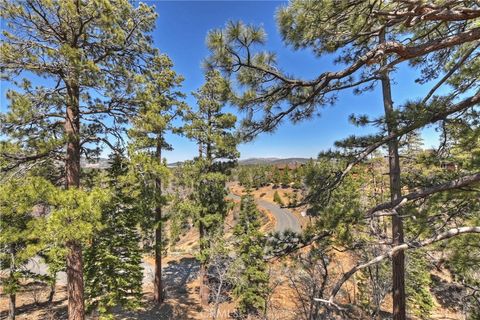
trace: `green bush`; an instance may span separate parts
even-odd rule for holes
[[[280,196],[276,190],[273,197],[274,202],[275,202],[281,206],[284,206],[284,204]]]

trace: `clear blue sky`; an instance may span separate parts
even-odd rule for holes
[[[174,61],[176,71],[185,77],[183,91],[190,92],[201,86],[203,79],[202,61],[208,54],[205,44],[205,38],[208,31],[214,28],[222,28],[228,20],[241,20],[246,23],[253,23],[264,27],[268,36],[266,48],[277,53],[280,66],[287,71],[306,78],[311,78],[323,71],[341,68],[332,64],[330,58],[318,59],[308,51],[294,51],[283,43],[275,22],[275,12],[278,7],[287,3],[286,1],[148,1],[147,3],[155,5],[159,14],[154,38],[156,45]],[[355,96],[349,91],[341,95],[337,105],[321,110],[321,116],[295,125],[285,122],[272,134],[262,134],[253,142],[240,146],[241,158],[260,157],[316,157],[319,151],[332,147],[334,142],[349,135],[369,132],[355,127],[348,122],[348,116],[353,113],[376,115],[383,113],[379,88],[373,92]],[[394,98],[397,104],[409,98],[419,97],[429,88],[421,88],[414,83],[415,73],[404,67],[395,74]],[[170,137],[175,150],[166,155],[169,162],[187,159],[193,157],[197,150],[194,145],[184,138]],[[427,130],[425,137],[426,147],[430,147],[434,142],[433,130]],[[190,97],[186,100],[193,106],[196,101]]]
[[[275,22],[275,12],[278,7],[287,3],[286,1],[160,1],[143,1],[155,6],[159,15],[154,40],[157,47],[164,53],[168,54],[174,63],[174,69],[185,78],[182,90],[189,94],[187,101],[192,107],[196,104],[190,93],[202,85],[203,79],[202,61],[208,54],[205,43],[205,38],[208,31],[214,28],[221,28],[230,20],[238,20],[263,26],[268,36],[266,49],[277,53],[279,64],[283,70],[301,77],[312,78],[324,71],[336,70],[342,67],[331,64],[331,56],[319,59],[308,51],[295,51],[285,45],[282,41]],[[320,110],[321,116],[295,125],[285,122],[272,134],[262,134],[255,141],[240,146],[241,158],[260,157],[316,157],[319,151],[332,147],[334,142],[353,134],[373,132],[355,127],[348,122],[348,116],[353,113],[376,115],[382,114],[381,96],[378,88],[374,91],[355,97],[350,91],[342,93],[336,105]],[[414,83],[416,72],[402,65],[394,75],[395,82],[393,91],[395,103],[400,104],[406,100],[420,97],[427,91],[429,86],[422,87]],[[195,157],[197,150],[194,144],[182,137],[170,136],[169,140],[175,149],[165,154],[169,163]],[[425,146],[429,147],[436,144],[436,135],[431,127],[424,132]],[[5,92],[9,84],[3,82],[1,88],[1,112],[6,110]]]

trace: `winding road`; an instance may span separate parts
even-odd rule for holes
[[[276,220],[275,231],[279,232],[283,232],[289,230],[298,233],[302,232],[301,226],[298,219],[291,210],[284,208],[279,207],[278,205],[262,199],[256,199],[257,206],[272,213]],[[228,196],[232,199],[239,201],[241,200],[241,197],[235,194],[231,193]]]
[[[283,232],[288,230],[300,233],[302,232],[301,226],[298,219],[291,210],[284,208],[280,208],[278,205],[262,199],[256,199],[257,206],[262,209],[269,211],[274,215],[276,222],[275,227],[275,231],[279,232]],[[27,265],[26,269],[38,274],[47,274],[48,270],[47,265],[43,263],[39,257],[35,257]],[[142,267],[143,265],[144,275],[143,280],[144,284],[153,282],[154,273],[154,266],[143,260]],[[66,285],[66,274],[60,271],[57,275],[57,284],[62,285]],[[231,192],[228,197],[236,201],[240,201],[241,197]]]

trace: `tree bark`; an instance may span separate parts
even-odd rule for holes
[[[392,258],[392,286],[393,308],[393,320],[406,320],[405,280],[405,260],[403,251],[397,251]],[[401,191],[400,166],[398,147],[398,138],[389,140],[388,145],[389,175],[390,181],[390,196],[391,202],[395,202],[402,197]],[[384,109],[387,129],[389,135],[396,132],[397,127],[394,111],[391,90],[391,86],[388,71],[384,71],[381,76],[382,89]],[[397,246],[403,244],[404,240],[403,222],[399,215],[394,215],[392,218],[392,242],[393,246]],[[385,30],[380,33],[380,44],[385,43]],[[382,64],[386,64],[385,60]]]
[[[155,223],[156,227],[155,232],[155,267],[154,290],[154,301],[159,304],[163,303],[164,299],[163,291],[162,274],[162,206],[161,202],[162,188],[162,182],[161,178],[157,177],[155,181],[156,187],[157,196],[156,200],[155,217]],[[162,147],[162,142],[161,138],[158,138],[156,153],[156,156],[159,161],[162,161],[161,157]]]
[[[16,270],[15,256],[16,252],[15,245],[11,243],[10,248],[10,258],[11,260],[9,268],[9,277],[11,282],[12,282],[16,281],[14,275],[14,274]],[[8,320],[15,320],[16,314],[16,291],[14,291],[9,294],[9,299]]]
[[[64,128],[67,141],[67,145],[65,165],[65,173],[66,179],[65,184],[66,188],[78,188],[80,184],[80,123],[79,100],[79,95],[80,91],[78,86],[68,86],[68,92],[69,100],[67,104],[66,111],[65,127]]]
[[[68,320],[84,320],[85,317],[84,300],[83,266],[82,247],[77,241],[72,241],[67,243],[67,247],[69,250],[67,257],[67,281],[68,303]]]
[[[207,306],[209,303],[209,298],[210,292],[208,282],[207,265],[207,261],[202,261],[200,267],[199,275],[200,277],[200,298],[202,306]],[[205,234],[205,228],[202,221],[203,217],[203,213],[201,213],[200,221],[199,226],[200,250],[203,253],[207,249],[204,242]],[[208,167],[207,171],[211,170],[211,146],[210,142],[206,142],[205,158],[207,162],[207,167]],[[202,160],[202,146],[200,143],[200,152],[199,156]],[[211,114],[208,114],[209,119]],[[211,136],[208,134],[208,138]]]
[[[16,294],[10,294],[9,297],[9,308],[7,320],[15,320],[16,316]]]
[[[423,241],[415,243],[404,243],[388,250],[382,254],[366,262],[358,264],[353,267],[340,278],[333,287],[331,294],[328,300],[316,298],[313,300],[326,303],[335,306],[339,309],[343,309],[334,303],[334,299],[340,290],[343,284],[353,275],[360,270],[379,263],[385,259],[393,257],[397,252],[412,249],[417,249],[425,247],[437,242],[449,239],[464,234],[480,234],[480,226],[474,227],[461,227],[450,229]]]
[[[208,305],[209,301],[209,297],[210,291],[209,293],[208,278],[206,262],[204,260],[201,264],[199,273],[200,279],[200,293],[199,291],[201,303],[204,306]],[[204,239],[204,227],[202,222],[200,220],[199,226],[200,244],[201,250],[203,253],[205,249],[203,241]]]
[[[56,290],[56,281],[55,280],[52,284],[51,283],[50,290],[47,302],[49,303],[47,304],[51,304],[53,301]]]
[[[67,85],[68,99],[66,110],[65,133],[67,139],[67,143],[65,165],[65,173],[66,177],[65,184],[65,188],[78,188],[80,184],[80,127],[79,104],[79,87],[75,85]],[[82,245],[77,241],[69,241],[67,244],[68,251],[67,258],[67,281],[68,303],[68,320],[85,320],[84,297],[83,266]]]

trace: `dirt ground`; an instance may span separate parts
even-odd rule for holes
[[[164,304],[160,307],[153,303],[153,285],[147,282],[144,287],[143,307],[137,311],[124,312],[118,309],[115,313],[115,319],[124,320],[136,319],[143,320],[171,319],[176,320],[202,320],[211,318],[212,308],[202,308],[199,300],[198,263],[194,256],[197,249],[198,232],[193,228],[181,238],[164,260],[164,268],[166,300]],[[67,318],[67,297],[65,287],[58,285],[52,304],[46,303],[49,291],[48,287],[35,283],[24,287],[17,296],[17,320],[62,320]],[[278,320],[294,320],[296,307],[295,300],[295,293],[288,285],[285,266],[285,261],[272,261],[269,266],[273,276],[271,287],[275,289],[269,299],[270,311],[270,318]],[[455,310],[455,304],[449,302],[443,291],[436,295],[435,303],[436,307],[430,319],[457,320],[463,319],[462,315]],[[335,257],[335,270],[330,270],[339,276],[354,265],[352,257],[344,253],[338,253]],[[217,318],[223,320],[232,319],[231,313],[236,309],[233,300],[220,305]],[[254,196],[273,202],[273,195],[276,190],[271,187],[266,187],[253,191]],[[355,302],[355,285],[354,280],[345,284],[343,297],[346,302]],[[8,301],[6,295],[0,294],[0,320],[6,319],[7,315]],[[274,216],[264,210],[264,231],[272,230],[275,223]],[[230,236],[237,214],[234,210],[227,218],[226,222],[225,233]],[[448,274],[437,272],[436,276],[445,282],[447,287],[450,279]],[[285,193],[294,192],[291,188],[285,189],[279,188],[278,193],[286,200]],[[383,310],[391,310],[391,298],[387,298],[383,306]],[[230,189],[240,196],[243,190],[238,185],[234,185]],[[153,258],[147,256],[144,263],[154,266]],[[298,209],[296,213],[303,223],[308,223],[308,219],[301,216]],[[95,315],[89,315],[86,319],[91,320],[97,319]]]

